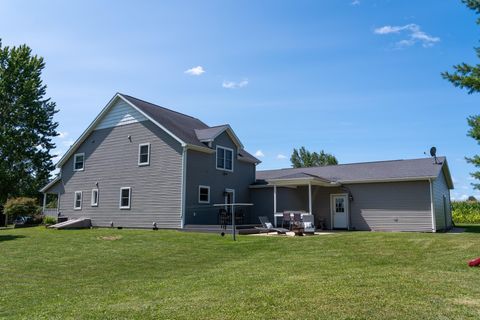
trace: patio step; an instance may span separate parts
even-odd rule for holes
[[[57,229],[73,229],[90,228],[91,226],[91,220],[88,218],[77,218],[79,219],[74,219],[65,221],[51,226],[48,228]]]

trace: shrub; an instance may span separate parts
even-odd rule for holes
[[[480,202],[466,201],[453,201],[452,204],[452,216],[454,223],[480,224]]]
[[[44,224],[47,225],[52,225],[57,223],[57,219],[55,217],[49,216],[44,216],[43,221]]]
[[[37,204],[37,200],[33,198],[20,197],[18,198],[14,198],[8,199],[4,206],[4,213],[10,217],[13,218],[20,216],[28,216],[33,217],[41,213],[41,207]]]

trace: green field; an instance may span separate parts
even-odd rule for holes
[[[240,236],[236,243],[228,237],[223,238],[216,234],[203,234],[168,231],[99,229],[70,231],[58,231],[38,228],[0,230],[0,318],[47,319],[118,319],[125,318],[148,319],[375,319],[427,319],[478,318],[480,314],[480,268],[468,268],[465,261],[480,255],[480,228],[467,228],[467,232],[460,234],[386,233],[355,232],[296,238],[278,237]]]

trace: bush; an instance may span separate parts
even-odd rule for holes
[[[453,201],[452,204],[452,217],[454,222],[457,223],[476,224],[480,224],[480,202],[466,201]]]
[[[57,218],[50,216],[44,216],[43,223],[46,225],[52,225],[57,223]]]
[[[37,204],[37,200],[33,198],[20,197],[18,198],[12,198],[7,200],[4,207],[4,213],[10,217],[13,218],[20,216],[28,216],[33,217],[41,213],[41,207]]]

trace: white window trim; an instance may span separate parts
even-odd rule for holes
[[[201,203],[206,204],[210,203],[210,186],[200,185],[199,184],[198,191],[198,203]],[[206,201],[202,201],[200,196],[201,194],[200,189],[203,189],[201,188],[208,189],[208,200]]]
[[[148,166],[150,163],[150,159],[151,151],[150,153],[151,148],[150,143],[141,143],[143,144],[139,144],[138,153],[138,165],[141,166]],[[141,147],[144,146],[148,146],[148,161],[143,163],[139,161],[142,159],[141,158],[140,155]]]
[[[98,207],[99,197],[99,192],[98,188],[94,188],[93,190],[92,188],[91,195],[91,206],[94,207]],[[94,202],[94,197],[93,195],[95,191],[97,193],[96,202],[95,204]]]
[[[121,209],[130,209],[131,207],[131,196],[132,192],[131,191],[131,187],[121,187],[120,190],[119,207]],[[128,206],[122,206],[122,191],[128,189],[129,191],[129,201]]]
[[[80,210],[82,209],[83,197],[83,192],[81,191],[75,191],[74,196],[74,205],[73,203],[74,210]],[[78,207],[76,206],[77,198],[77,194],[80,194],[80,206]]]
[[[77,153],[74,155],[73,162],[73,171],[84,171],[85,169],[85,153]],[[76,158],[79,156],[83,156],[83,167],[80,169],[76,169],[75,165],[76,163]]]
[[[235,153],[233,149],[231,148],[226,147],[218,145],[216,147],[215,161],[216,169],[218,170],[232,172],[234,171],[234,165]],[[232,152],[232,169],[229,169],[218,167],[218,156],[217,158],[219,148],[226,150],[228,150]],[[226,156],[224,156],[224,166],[225,168],[226,160]]]

